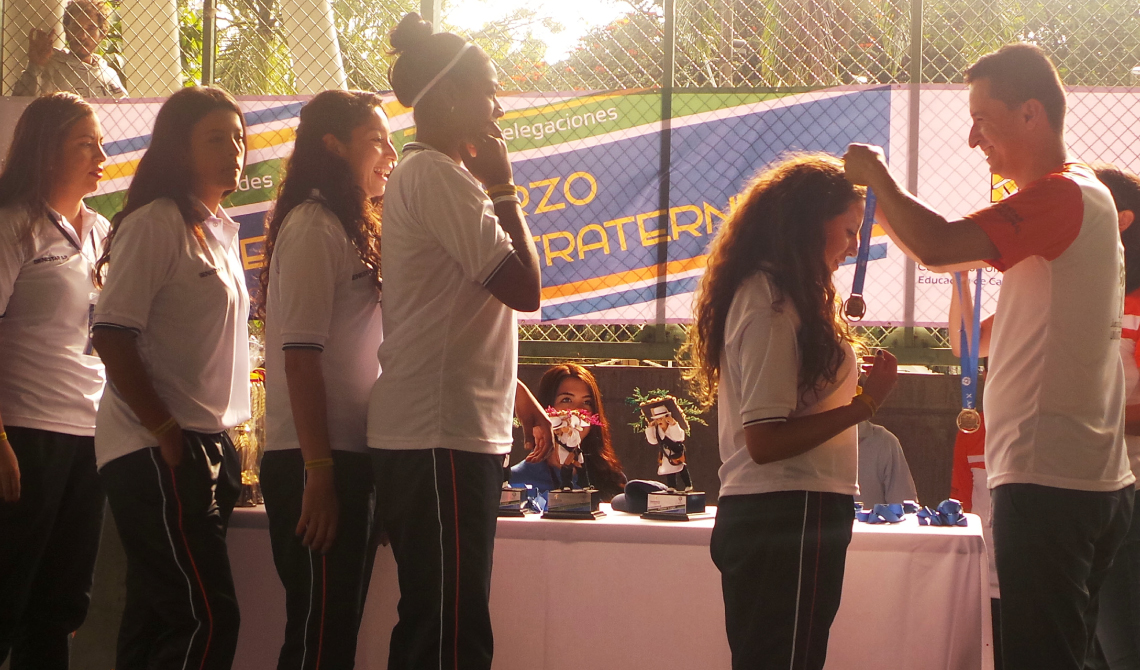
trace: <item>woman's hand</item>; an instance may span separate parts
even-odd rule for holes
[[[540,462],[546,459],[554,444],[554,440],[551,420],[525,384],[516,380],[515,412],[521,424],[526,448],[531,452],[525,459],[529,462]]]
[[[506,144],[502,137],[502,132],[496,123],[491,122],[484,132],[469,142],[461,143],[460,154],[467,169],[487,188],[512,182],[513,172]]]
[[[0,497],[4,502],[15,503],[19,501],[21,492],[20,487],[20,473],[18,460],[7,438],[0,440]]]
[[[164,461],[171,468],[176,467],[181,464],[185,449],[182,429],[176,425],[158,436],[159,448]]]
[[[876,351],[876,355],[864,357],[864,361],[870,364],[866,378],[862,385],[863,392],[871,397],[875,402],[877,406],[881,406],[897,383],[897,359],[890,352],[881,349]]]
[[[302,538],[302,544],[311,550],[324,554],[331,550],[336,536],[339,511],[335,487],[333,467],[323,467],[307,471],[300,518],[295,532],[297,536]]]

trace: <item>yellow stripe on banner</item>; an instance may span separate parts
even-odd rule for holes
[[[615,289],[627,284],[654,279],[658,277],[660,264],[646,267],[545,288],[542,292],[542,299],[546,300],[565,297],[607,289]],[[666,263],[665,270],[666,275],[677,274],[706,267],[707,255],[693,258]]]
[[[412,112],[412,108],[406,107],[397,101],[392,101],[382,105],[384,111],[387,117],[391,118]]]
[[[295,139],[295,127],[287,127],[250,135],[247,140],[246,151],[265,149],[291,142]],[[104,169],[104,180],[108,180],[132,176],[136,173],[138,165],[140,159],[133,159],[107,165]]]
[[[108,180],[131,176],[135,174],[140,159],[134,159],[118,163],[113,163],[104,167],[104,180]]]
[[[291,142],[295,139],[295,128],[291,127],[286,127],[252,135],[247,139],[246,148],[247,152],[251,150],[263,149]]]

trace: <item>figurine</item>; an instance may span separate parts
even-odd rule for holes
[[[666,484],[671,490],[693,491],[693,484],[687,469],[684,441],[689,430],[689,423],[674,397],[665,396],[640,405],[646,421],[645,435],[649,444],[657,446],[659,450],[657,475],[666,475]],[[678,489],[678,479],[683,483],[683,488]]]
[[[582,440],[592,426],[598,424],[597,417],[584,410],[557,410],[551,407],[546,410],[551,419],[553,433],[557,447],[557,459],[560,466],[560,490],[568,491],[573,489],[574,474],[578,474],[578,489],[591,489],[589,477],[582,448]]]

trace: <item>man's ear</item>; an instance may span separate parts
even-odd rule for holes
[[[344,158],[347,154],[347,148],[336,136],[331,133],[326,133],[322,138],[322,142],[326,150],[339,157]]]
[[[1031,128],[1035,128],[1042,124],[1051,127],[1048,117],[1043,105],[1039,100],[1032,98],[1021,104],[1021,115],[1027,127]]]
[[[1119,232],[1123,233],[1126,230],[1135,222],[1135,213],[1131,210],[1123,210],[1118,213]]]

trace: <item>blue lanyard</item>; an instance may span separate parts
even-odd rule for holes
[[[973,321],[970,335],[968,339],[964,329],[965,323],[964,312],[962,318],[960,359],[962,371],[961,378],[961,396],[963,409],[971,410],[976,408],[976,390],[979,371],[980,337],[981,292],[983,270],[979,268],[976,273],[975,291],[973,309]],[[968,279],[968,273],[956,272],[954,276],[960,303],[964,305],[963,283]]]
[[[862,295],[864,286],[870,249],[870,242],[876,206],[876,198],[872,190],[868,188],[866,194],[866,201],[864,214],[860,232],[860,239],[852,290],[852,295]]]
[[[860,229],[860,239],[851,296],[845,304],[845,313],[850,320],[861,320],[866,313],[866,304],[862,297],[870,251],[870,243],[876,207],[876,198],[872,190],[868,188],[866,194],[866,199],[863,219]]]

